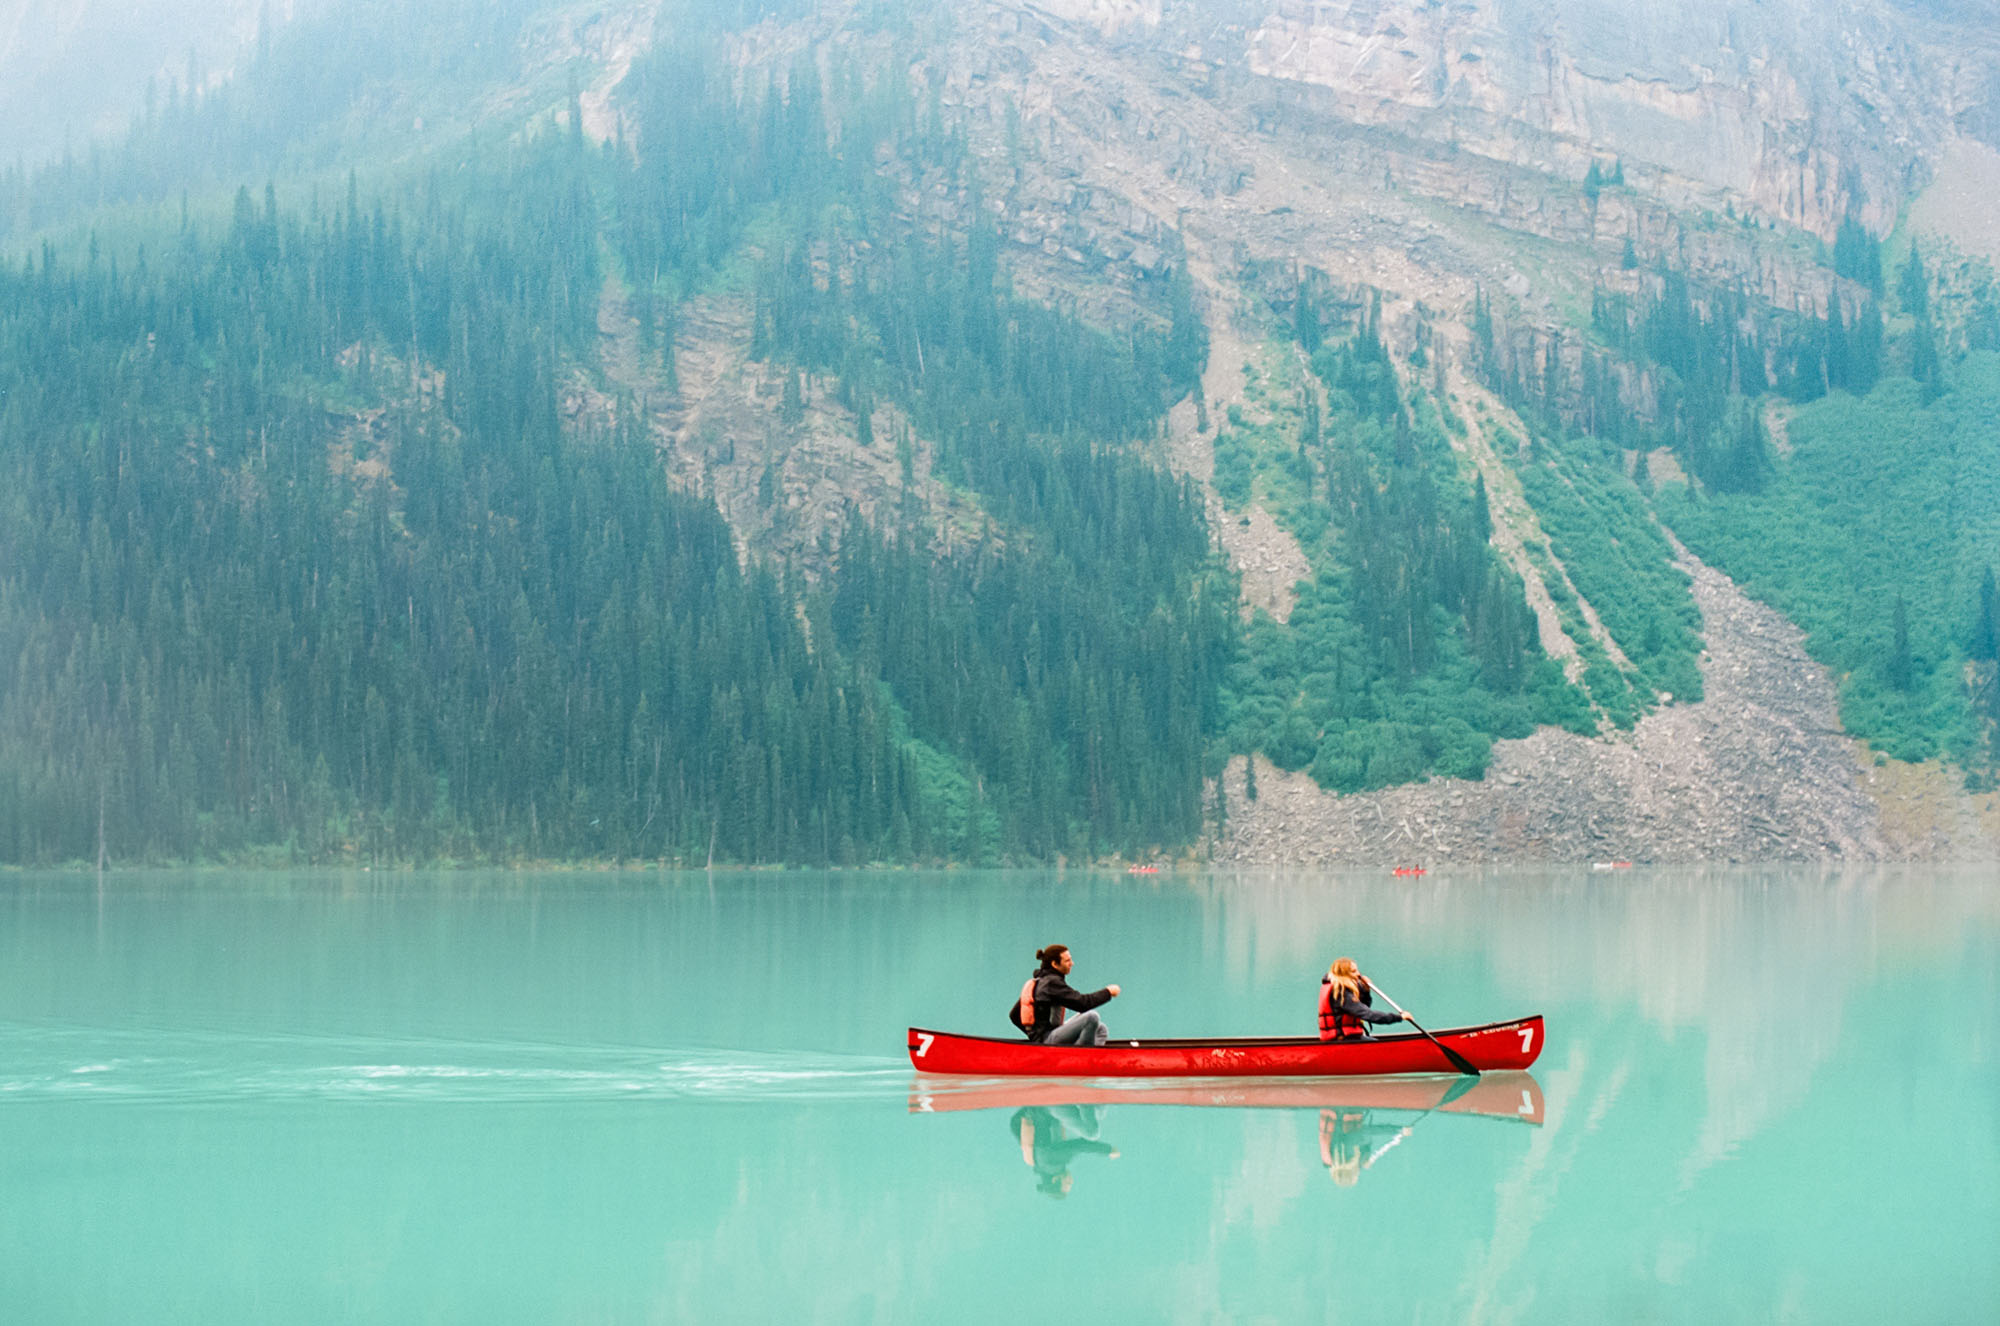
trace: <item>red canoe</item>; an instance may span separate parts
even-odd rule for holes
[[[1322,1042],[1314,1038],[1164,1039],[1133,1040],[1114,1039],[1104,1047],[1050,1046],[1013,1038],[989,1038],[910,1028],[907,1045],[913,1066],[921,1072],[987,1076],[1080,1077],[1183,1076],[1218,1077],[1370,1076],[1409,1073],[1451,1073],[1458,1069],[1429,1038],[1414,1032],[1349,1041]],[[1525,1070],[1534,1063],[1543,1046],[1543,1019],[1538,1015],[1513,1021],[1439,1031],[1434,1036],[1482,1071]]]
[[[908,1109],[914,1114],[1061,1105],[1131,1105],[1242,1108],[1436,1111],[1511,1120],[1540,1126],[1544,1121],[1544,1098],[1534,1077],[1524,1072],[1487,1074],[1472,1080],[1460,1074],[1392,1077],[1181,1080],[1169,1085],[1138,1084],[1112,1085],[1076,1079],[1019,1079],[962,1085],[918,1078],[910,1089]]]

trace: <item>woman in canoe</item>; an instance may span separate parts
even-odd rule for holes
[[[1318,1010],[1319,1038],[1323,1041],[1360,1039],[1369,1036],[1369,1024],[1390,1024],[1409,1019],[1408,1013],[1376,1011],[1372,1006],[1372,989],[1351,958],[1343,957],[1335,961],[1321,983]]]
[[[1074,966],[1068,947],[1056,943],[1036,952],[1038,970],[1023,986],[1017,1000],[1010,1009],[1009,1019],[1034,1042],[1055,1045],[1103,1046],[1108,1040],[1108,1033],[1095,1009],[1121,993],[1117,984],[1085,995],[1073,989],[1065,979]],[[1066,1020],[1070,1010],[1080,1014],[1074,1020]]]

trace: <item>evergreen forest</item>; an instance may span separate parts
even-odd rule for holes
[[[878,149],[968,188],[966,153],[892,70],[834,70],[842,133],[830,131],[817,76],[738,90],[696,40],[641,63],[626,89],[642,136],[687,149],[642,154],[584,140],[575,102],[524,137],[379,200],[349,176],[335,203],[239,185],[227,214],[198,207],[137,224],[132,243],[44,241],[0,270],[0,441],[7,509],[0,537],[0,860],[648,859],[743,862],[990,861],[1156,850],[1194,837],[1235,623],[1196,496],[1137,449],[1202,360],[1199,322],[1163,287],[1156,328],[1102,329],[1008,293],[990,232],[911,237],[864,264],[852,239],[893,225]],[[593,367],[598,291],[607,279],[629,281],[669,383],[675,302],[740,279],[750,264],[761,355],[836,378],[843,400],[893,399],[937,442],[941,471],[979,496],[1001,534],[940,556],[919,512],[893,529],[852,520],[824,575],[742,557],[711,500],[675,488],[629,409],[596,426],[564,418],[561,393]],[[210,99],[171,105],[93,171],[100,198],[144,200],[143,164],[175,118],[207,128],[195,156],[218,170],[257,151],[268,89],[257,76]],[[12,188],[62,203],[78,175],[72,161]],[[291,67],[280,49],[266,55],[269,80]]]
[[[919,59],[952,7],[861,4],[854,41],[744,65],[729,34],[811,9],[799,0],[677,0],[595,112],[615,127],[592,135],[558,12],[542,0],[442,0],[413,25],[404,4],[362,0],[267,31],[232,78],[159,85],[125,138],[0,171],[0,863],[657,861],[684,865],[1052,862],[1193,852],[1227,815],[1218,774],[1251,752],[1341,793],[1486,772],[1494,743],[1546,726],[1615,735],[1664,705],[1701,698],[1701,626],[1674,538],[1794,619],[1840,682],[1843,725],[1888,757],[1947,760],[1978,788],[1999,759],[2000,305],[1991,278],[1946,280],[1915,243],[1882,241],[1851,217],[1824,251],[1828,298],[1786,312],[1633,250],[1567,336],[1508,328],[1481,292],[1470,315],[1475,370],[1512,415],[1470,416],[1424,354],[1391,354],[1378,301],[1302,272],[1234,405],[1209,416],[1205,307],[1178,238],[1124,285],[1051,285],[996,218],[1019,179],[1018,141],[980,141]],[[649,421],[680,393],[686,321],[719,303],[741,311],[780,429],[827,417],[901,484],[888,502],[852,501],[804,553],[781,556],[747,539]],[[1257,505],[1295,541],[1308,566],[1289,616],[1245,611],[1212,520],[1247,521]],[[1537,519],[1525,548],[1580,656],[1570,671],[1545,654],[1521,576],[1496,547],[1486,475],[1467,458],[1476,427]],[[1213,493],[1168,463],[1170,418],[1193,414],[1214,455]],[[640,391],[609,362],[606,308],[630,311]],[[1593,165],[1590,198],[1627,186]]]
[[[1995,681],[1993,566],[2000,562],[2000,431],[2000,288],[1988,263],[1959,261],[1959,278],[1947,283],[1916,241],[1897,240],[1897,255],[1850,216],[1826,256],[1838,280],[1820,307],[1789,314],[1755,307],[1737,287],[1702,287],[1668,265],[1647,274],[1639,299],[1599,292],[1588,339],[1573,354],[1552,343],[1525,354],[1496,339],[1490,317],[1477,322],[1487,376],[1530,422],[1532,461],[1521,468],[1524,486],[1561,543],[1569,492],[1620,536],[1593,548],[1572,543],[1562,555],[1570,573],[1590,594],[1632,657],[1674,655],[1671,669],[1651,668],[1657,684],[1685,696],[1696,639],[1675,626],[1694,619],[1662,592],[1649,612],[1620,614],[1618,584],[1631,592],[1660,577],[1634,574],[1633,546],[1660,538],[1628,515],[1648,507],[1696,553],[1805,629],[1808,652],[1834,672],[1843,728],[1893,759],[1945,759],[1974,791],[1993,788],[2000,761],[2000,690]],[[1656,479],[1649,458],[1665,453],[1679,473]],[[1633,396],[1652,396],[1652,411],[1633,409]]]

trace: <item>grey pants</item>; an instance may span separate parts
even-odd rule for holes
[[[1063,1045],[1086,1044],[1093,1046],[1103,1046],[1108,1040],[1108,1032],[1095,1009],[1077,1014],[1049,1032],[1043,1043],[1050,1045]]]

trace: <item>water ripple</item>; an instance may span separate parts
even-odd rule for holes
[[[512,1103],[630,1098],[715,1101],[900,1099],[910,1074],[901,1058],[798,1052],[373,1038],[244,1035],[181,1029],[140,1032],[0,1024],[0,1105],[81,1100],[159,1104],[345,1099]]]

